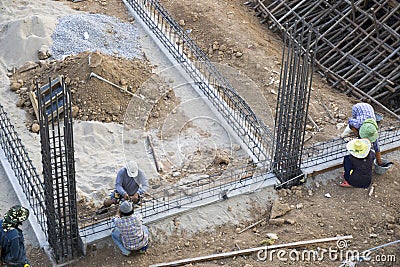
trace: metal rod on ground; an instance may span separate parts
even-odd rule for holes
[[[348,236],[340,236],[329,238],[318,239],[303,241],[294,242],[290,243],[267,246],[258,247],[241,250],[224,253],[207,255],[208,256],[203,256],[192,258],[188,258],[166,263],[162,263],[150,265],[150,267],[178,266],[180,266],[188,264],[221,259],[226,258],[243,255],[247,255],[251,254],[255,252],[264,251],[269,251],[273,249],[285,248],[290,247],[297,247],[312,244],[320,243],[343,240],[350,239],[354,238],[350,235]]]
[[[153,144],[151,138],[150,134],[149,136],[148,134],[147,138],[149,145],[151,149],[154,161],[156,166],[157,172],[162,172],[162,168],[157,159]]]
[[[235,246],[239,249],[237,250],[241,250],[240,246],[236,243],[235,242]],[[244,254],[243,257],[244,259],[248,259],[247,258]],[[235,255],[234,259],[236,257]]]
[[[321,97],[320,95],[319,100],[322,106],[328,115],[333,121],[334,119],[334,117],[333,116],[325,104],[322,98],[322,95]]]
[[[119,89],[123,92],[125,92],[131,94],[132,96],[136,96],[134,94],[119,86],[104,78],[100,76],[93,72],[90,73],[90,78],[93,77],[94,77],[100,80],[109,84],[110,85],[115,87]]]
[[[238,234],[240,234],[256,226],[262,222],[266,220],[266,218],[264,218],[250,225],[238,232]]]
[[[320,132],[320,128],[319,127],[308,113],[307,116],[307,117],[317,130],[319,132]]]
[[[309,140],[313,138],[313,135],[309,135],[311,136],[307,137],[307,139],[305,139],[304,143],[308,142]]]

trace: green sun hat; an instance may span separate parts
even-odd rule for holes
[[[376,141],[379,135],[378,130],[378,126],[375,120],[370,118],[365,120],[359,130],[359,136],[362,138],[367,138],[372,143]]]

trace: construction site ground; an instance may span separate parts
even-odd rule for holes
[[[243,217],[239,223],[226,222],[207,229],[200,229],[196,233],[184,231],[185,226],[179,224],[179,217],[167,218],[162,223],[172,223],[177,229],[171,236],[153,236],[147,254],[134,254],[128,257],[123,257],[109,237],[95,246],[89,246],[87,255],[68,266],[147,266],[155,263],[255,247],[266,243],[267,233],[274,233],[279,237],[275,244],[330,237],[338,235],[350,235],[354,237],[348,244],[350,249],[362,251],[400,238],[400,183],[399,176],[400,152],[394,152],[386,156],[396,164],[383,176],[374,175],[373,188],[365,189],[342,188],[338,186],[342,170],[337,169],[315,177],[309,177],[306,185],[289,190],[282,190],[276,193],[275,205],[288,204],[289,210],[281,217],[294,224],[274,225],[269,220],[273,200],[262,202],[255,202],[251,195],[238,196],[235,202],[225,201],[220,203],[218,212],[233,214],[238,211],[237,207],[241,202],[251,206],[251,216]],[[225,1],[202,0],[168,1],[161,2],[175,19],[186,29],[191,31],[190,35],[213,61],[231,66],[243,72],[257,84],[270,107],[275,108],[279,82],[280,64],[282,52],[282,41],[279,35],[260,23],[254,13],[239,0]],[[313,88],[310,104],[309,113],[320,129],[318,132],[311,124],[307,127],[308,142],[318,142],[337,137],[351,112],[351,106],[358,101],[331,88],[317,73],[313,78]],[[117,99],[124,93],[113,90],[113,96],[101,99],[93,91],[85,94],[85,90],[77,90],[75,96],[82,105],[76,119],[122,122],[126,100]],[[151,66],[145,61],[127,61],[113,57],[103,56],[105,64],[99,72],[109,79],[131,84],[137,84],[144,81],[151,74]],[[230,258],[197,264],[199,266],[217,266],[221,265],[246,267],[271,265],[276,266],[339,266],[341,261],[280,261],[275,258],[273,263],[257,260],[256,254],[244,257]],[[65,3],[78,10],[115,16],[124,21],[132,20],[123,3],[117,0],[99,1],[90,0],[74,3],[64,0]],[[53,66],[43,66],[43,70],[62,70],[64,75],[74,77],[85,71],[80,68],[79,60],[86,60],[86,53],[57,62],[53,62]],[[365,266],[397,266],[400,262],[399,244],[376,252],[380,255],[395,255],[397,262],[376,262],[364,263]],[[33,266],[49,266],[50,263],[42,250],[28,245],[28,255]],[[242,233],[238,233],[247,226],[263,218],[267,218],[257,226]],[[99,92],[110,90],[108,85],[99,82],[95,84]],[[322,248],[336,247],[335,242],[318,245]],[[93,111],[99,104],[103,106],[104,110]],[[32,112],[32,121],[26,126],[31,127],[34,118]],[[43,72],[43,77],[38,76],[44,79],[49,72]],[[23,76],[24,81],[34,77]],[[391,121],[389,117],[385,115],[385,122]],[[78,83],[70,82],[78,87],[82,87]],[[164,100],[175,102],[174,98]]]

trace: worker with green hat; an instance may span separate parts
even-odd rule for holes
[[[378,165],[383,165],[378,139],[379,135],[378,130],[379,130],[378,125],[376,121],[375,113],[373,108],[370,104],[366,103],[356,103],[352,108],[352,117],[348,121],[348,125],[345,130],[341,135],[341,137],[345,137],[348,133],[352,131],[355,135],[361,138],[366,138],[372,143]]]

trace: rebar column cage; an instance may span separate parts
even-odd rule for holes
[[[313,61],[316,50],[316,42],[311,46],[312,34],[314,33],[305,28],[303,23],[297,22],[290,27],[287,26],[284,36],[284,45],[282,57],[282,64],[276,111],[274,141],[275,139],[275,149],[273,166],[274,172],[281,183],[281,186],[288,187],[299,184],[302,178],[302,172],[300,168],[303,148],[305,129],[311,90],[313,67]]]
[[[77,216],[77,210],[73,134],[72,121],[71,99],[70,92],[66,85],[63,76],[52,82],[49,78],[49,83],[41,88],[36,84],[38,103],[38,109],[40,125],[41,148],[44,180],[46,211],[48,231],[48,241],[54,252],[55,259],[59,264],[74,258],[80,255],[80,251],[79,247],[80,241]]]

